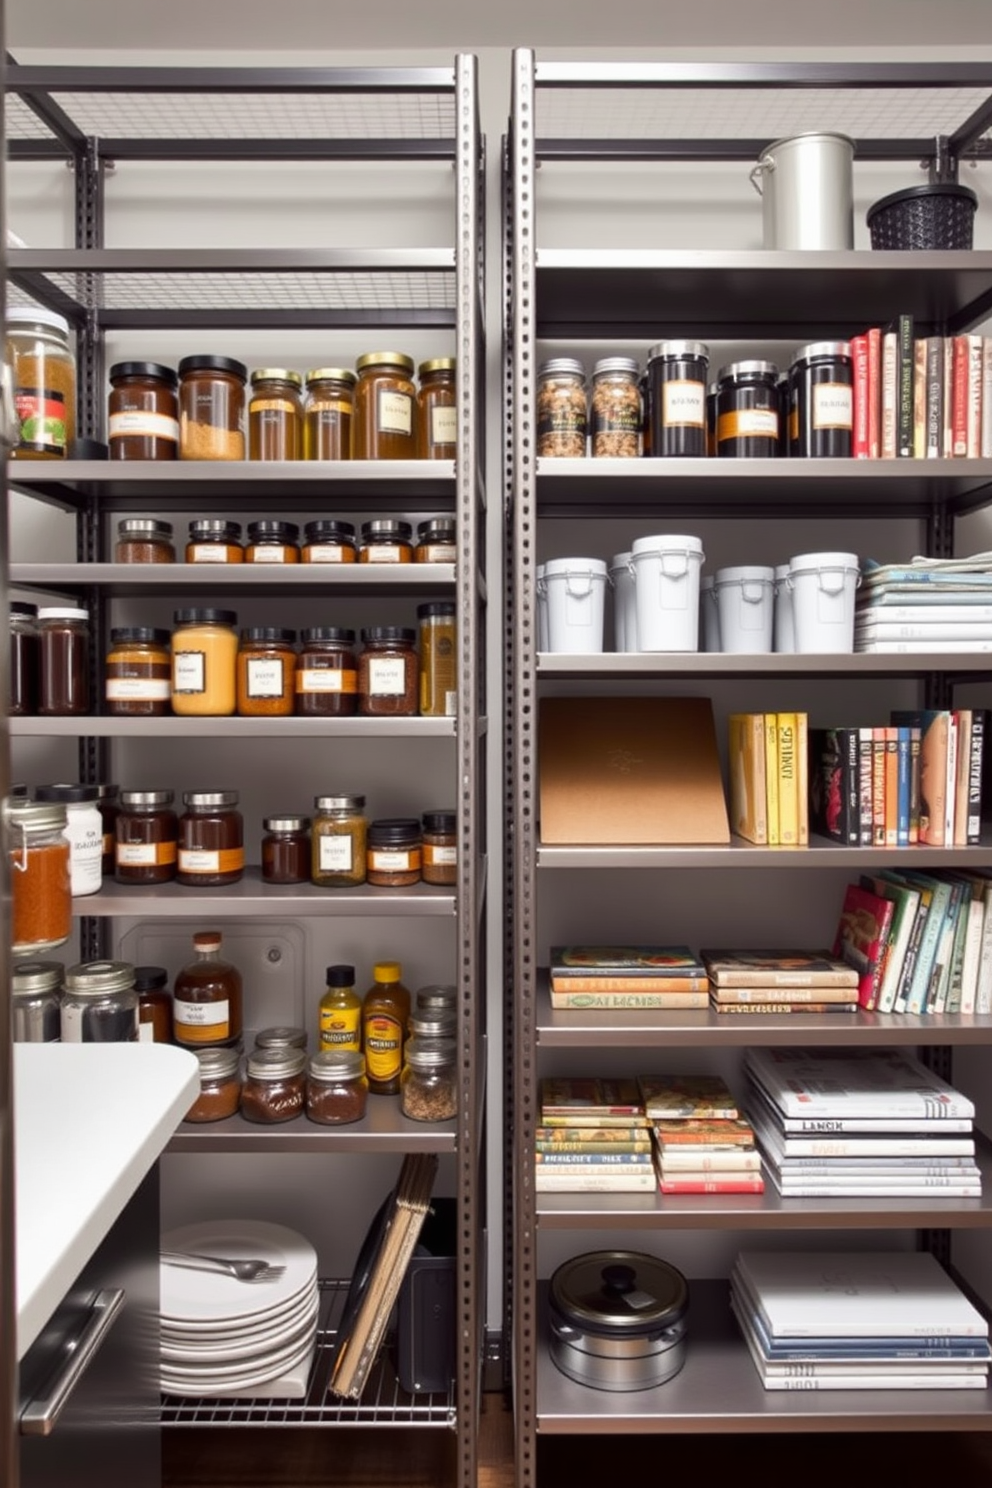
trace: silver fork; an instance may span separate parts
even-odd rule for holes
[[[161,1252],[160,1258],[163,1263],[175,1266],[226,1274],[244,1282],[274,1281],[284,1274],[285,1266],[271,1264],[261,1259],[233,1259],[195,1253],[173,1252]]]

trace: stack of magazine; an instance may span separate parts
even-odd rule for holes
[[[855,621],[855,651],[878,653],[921,652],[992,652],[992,553],[979,553],[967,558],[943,560],[915,557],[910,564],[864,565]]]
[[[731,1276],[731,1305],[760,1378],[766,1390],[934,1390],[987,1388],[990,1352],[987,1322],[930,1253],[908,1252],[806,1253],[740,1252]]]
[[[805,1048],[748,1048],[743,1066],[750,1086],[746,1109],[769,1174],[782,1197],[893,1198],[981,1198],[981,1175],[975,1159],[974,1103],[901,1049],[809,1049]]]

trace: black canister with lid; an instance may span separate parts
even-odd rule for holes
[[[176,876],[178,836],[178,818],[173,808],[174,792],[170,789],[124,790],[120,791],[120,807],[115,824],[115,876],[119,882],[137,884],[158,884],[170,881]]]
[[[183,799],[187,811],[179,818],[179,842],[176,881],[194,887],[219,887],[239,881],[243,874],[245,861],[243,819],[238,807],[239,795],[235,789],[200,792],[184,792]]]
[[[717,407],[717,455],[721,457],[742,458],[764,458],[778,456],[781,436],[778,387],[779,369],[774,363],[762,360],[745,360],[727,365],[719,373]]]
[[[702,457],[706,455],[706,389],[709,360],[708,347],[702,342],[674,340],[659,343],[650,349],[648,356],[651,418],[651,453],[653,457]]]
[[[306,522],[304,529],[304,544],[300,558],[305,563],[353,563],[357,561],[357,547],[354,524],[342,520],[324,518]]]
[[[362,523],[359,553],[359,563],[408,563],[414,561],[412,538],[413,529],[411,523],[400,519],[386,518],[375,518]]]
[[[809,343],[797,350],[790,371],[793,406],[796,417],[795,450],[790,437],[790,452],[802,457],[823,458],[846,458],[852,455],[853,429],[853,367],[850,343],[846,341]]]

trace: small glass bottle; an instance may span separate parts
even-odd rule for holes
[[[9,628],[10,636],[8,712],[10,716],[32,716],[37,713],[39,700],[40,644],[36,605],[17,601],[9,604]]]
[[[594,364],[589,416],[590,454],[598,458],[623,458],[640,457],[643,452],[643,412],[639,381],[639,367],[635,359],[623,357],[606,357]]]
[[[61,962],[36,960],[15,962],[11,972],[11,997],[12,1035],[14,1042],[43,1043],[60,1041],[60,991],[65,971]]]
[[[417,541],[414,553],[415,562],[442,563],[453,563],[457,561],[456,522],[454,518],[438,517],[419,522],[417,529]]]
[[[32,957],[47,953],[68,941],[72,926],[72,903],[69,859],[70,849],[65,834],[67,817],[64,805],[8,798],[4,808],[8,837],[8,861],[10,872],[12,954],[18,957]]]
[[[417,398],[417,454],[420,459],[455,460],[457,453],[458,431],[456,387],[456,358],[436,358],[421,363],[418,369],[419,387]]]
[[[301,560],[305,563],[355,563],[357,559],[357,547],[354,524],[333,519],[318,519],[306,523],[304,529],[304,543],[301,553]]]
[[[391,1095],[399,1092],[410,1007],[410,993],[402,981],[402,967],[397,961],[381,961],[373,967],[373,983],[363,997],[362,1020],[362,1041],[365,1052],[370,1094]]]
[[[311,460],[344,460],[352,457],[352,432],[356,375],[351,369],[329,367],[311,370],[306,375],[306,396],[304,412],[304,458]]]
[[[303,816],[266,817],[263,822],[264,834],[261,845],[261,868],[263,881],[273,883],[300,883],[309,881],[311,866],[310,819]]]
[[[361,1024],[362,1002],[355,989],[355,967],[347,964],[335,964],[326,969],[326,990],[319,1004],[320,1050],[344,1050],[358,1052],[361,1048]]]
[[[244,562],[259,564],[292,564],[300,562],[299,541],[299,527],[295,523],[278,520],[264,519],[247,524],[247,545],[244,555]]]
[[[366,882],[368,819],[364,816],[365,796],[354,794],[317,796],[314,801],[315,816],[313,821],[311,875],[313,883],[323,887],[350,887]]]
[[[236,684],[238,641],[236,613],[225,609],[197,608],[174,611],[175,629],[172,636],[172,674],[171,699],[173,711],[181,716],[228,716],[235,713],[237,697]]]
[[[179,364],[180,458],[186,460],[234,461],[245,459],[245,388],[247,369],[242,362],[224,356],[194,355],[182,359]]]
[[[174,563],[176,558],[173,542],[173,527],[171,523],[148,518],[125,518],[118,522],[118,531],[113,560],[118,563]]]
[[[456,1040],[449,1038],[425,1039],[411,1037],[407,1042],[401,1081],[401,1111],[410,1119],[431,1122],[450,1120],[457,1115]]]
[[[38,609],[39,645],[39,714],[43,716],[74,716],[87,714],[90,706],[89,668],[89,611],[71,606],[43,606]]]
[[[414,716],[417,708],[418,680],[417,654],[415,648],[416,633],[413,629],[395,626],[379,626],[363,629],[361,633],[363,649],[359,657],[358,692],[358,713],[367,716]]]
[[[239,881],[243,875],[245,860],[242,814],[237,810],[239,795],[234,789],[206,792],[184,792],[183,799],[187,811],[179,819],[178,857],[176,879],[179,883],[201,888],[225,886]]]
[[[240,1106],[242,1084],[240,1047],[207,1046],[193,1049],[200,1066],[200,1088],[198,1096],[184,1117],[184,1121],[194,1123],[206,1123],[225,1119],[237,1113]]]
[[[128,627],[111,629],[111,646],[105,658],[105,697],[107,713],[115,716],[148,717],[167,716],[171,710],[171,636],[169,630],[147,627]]]
[[[155,966],[136,966],[134,977],[134,988],[138,998],[139,1042],[173,1043],[173,1001],[171,993],[167,990],[168,974],[166,968]]]
[[[414,561],[412,538],[412,524],[403,520],[388,518],[377,518],[361,523],[361,539],[358,556],[360,563],[410,563]]]
[[[537,391],[537,455],[541,457],[559,457],[580,458],[586,455],[587,429],[587,411],[584,367],[580,361],[570,358],[554,358],[543,363],[539,368]]]
[[[456,716],[458,693],[458,659],[455,603],[445,601],[422,604],[417,607],[419,650],[419,713],[426,717]]]
[[[312,1055],[308,1063],[306,1094],[306,1116],[319,1125],[342,1125],[359,1121],[365,1115],[369,1088],[364,1054],[356,1051],[344,1049],[329,1049]]]
[[[175,369],[155,362],[128,361],[114,364],[109,371],[111,387],[108,409],[108,445],[110,460],[170,461],[178,458],[180,432],[177,388],[178,380]]]
[[[103,824],[97,805],[98,787],[94,785],[62,783],[36,787],[35,796],[38,803],[60,803],[66,812],[65,836],[70,848],[70,870],[72,897],[86,896],[100,891],[102,880],[103,842]]]
[[[189,522],[189,539],[185,551],[185,562],[190,563],[242,563],[245,558],[241,540],[242,530],[240,523],[221,519],[196,519]]]
[[[287,1122],[301,1115],[305,1109],[307,1056],[305,1051],[293,1048],[254,1049],[247,1057],[246,1074],[241,1096],[241,1114],[246,1120],[262,1124],[273,1124]]]
[[[74,439],[76,410],[76,366],[69,339],[69,323],[62,315],[36,306],[8,306],[5,313],[7,344],[6,359],[12,369],[15,418],[11,459],[64,459]]]
[[[300,716],[353,716],[357,705],[357,660],[354,648],[355,634],[353,630],[337,627],[312,627],[301,631],[301,648],[295,673],[296,711]]]
[[[115,869],[116,825],[120,810],[119,787],[115,784],[106,783],[97,785],[97,808],[100,814],[102,827],[102,870],[104,877],[112,877]]]
[[[303,425],[302,376],[296,371],[278,368],[261,368],[252,371],[250,379],[251,388],[248,411],[249,437],[249,458],[254,461],[274,461],[299,460],[303,453]]]
[[[195,959],[182,967],[175,980],[173,1010],[174,1036],[177,1043],[188,1045],[223,1044],[238,1039],[242,1032],[243,1006],[243,987],[241,974],[234,965],[221,958],[222,937],[219,931],[202,931],[193,935]]]
[[[368,835],[367,882],[373,886],[394,888],[410,886],[420,881],[422,874],[422,851],[420,825],[418,818],[375,819],[369,826]]]
[[[178,844],[178,817],[173,809],[174,793],[171,789],[136,791],[122,790],[120,794],[120,809],[115,825],[115,876],[118,882],[137,884],[158,884],[171,881],[176,875]]]
[[[134,966],[126,962],[110,961],[92,961],[74,965],[65,971],[60,1023],[61,1040],[65,1043],[89,1043],[130,1042],[138,1040],[138,998],[134,988]]]
[[[353,457],[357,459],[388,460],[416,458],[416,428],[415,423],[416,389],[412,376],[415,362],[408,356],[398,352],[372,352],[359,357],[356,362],[358,377],[355,393],[355,408],[353,426]]]
[[[422,880],[429,884],[449,886],[457,884],[458,860],[457,837],[457,819],[454,811],[437,810],[424,812],[422,818]]]
[[[296,657],[295,646],[296,632],[290,629],[263,626],[242,629],[237,659],[237,712],[240,716],[257,717],[290,716],[294,711]]]

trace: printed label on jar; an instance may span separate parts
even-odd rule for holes
[[[777,410],[768,409],[747,409],[718,415],[718,441],[723,442],[730,439],[754,437],[777,438],[779,430]]]
[[[179,424],[177,420],[167,416],[144,410],[131,410],[110,414],[108,420],[108,436],[110,440],[131,435],[165,439],[178,444],[179,438]]]
[[[216,850],[190,849],[179,847],[178,852],[178,867],[180,872],[192,874],[200,873],[204,874],[227,873],[243,870],[244,865],[244,848],[237,848]]]
[[[799,414],[798,407],[794,406],[790,410],[788,422],[788,437],[793,444],[797,443],[799,439]]]
[[[320,403],[318,407],[309,409],[311,416],[315,416],[319,427],[326,429],[335,429],[339,427],[342,421],[346,419],[350,420],[352,413],[352,404],[341,400],[336,401],[331,400]]]
[[[116,847],[116,860],[118,867],[141,867],[170,865],[177,861],[177,845],[174,841],[157,843],[118,843]]]
[[[320,1015],[320,1034],[322,1049],[332,1048],[358,1051],[360,1047],[360,1010],[356,1008],[346,1013],[338,1010],[322,1011]]]
[[[370,1078],[382,1081],[394,1078],[400,1071],[403,1032],[400,1024],[397,1020],[384,1015],[376,1015],[365,1021],[364,1035],[367,1069]]]
[[[283,694],[284,665],[281,659],[275,658],[255,659],[247,658],[247,694],[249,698],[281,698]]]
[[[192,544],[190,551],[190,561],[198,563],[226,563],[228,559],[228,549],[225,543],[206,543],[204,544]]]
[[[261,544],[253,548],[250,561],[257,563],[284,563],[286,559],[286,545],[274,544]]]
[[[184,651],[173,654],[172,692],[179,694],[203,694],[206,690],[206,654],[201,651]]]
[[[322,835],[317,838],[319,844],[318,855],[319,869],[324,872],[351,872],[353,867],[353,844],[351,834],[343,833],[335,835]]]
[[[370,657],[368,664],[368,696],[403,696],[406,691],[406,668],[407,664],[403,658],[386,658]]]
[[[642,429],[642,420],[639,406],[627,408],[619,404],[599,410],[593,408],[590,423],[590,432],[594,438],[597,434],[612,433],[627,433],[640,434]]]
[[[306,547],[306,556],[309,562],[340,562],[347,561],[354,556],[352,549],[345,549],[342,545],[330,544],[311,544]]]
[[[170,695],[170,685],[167,679],[135,678],[108,678],[106,682],[105,695],[107,701],[131,700],[138,701],[167,701]]]
[[[368,849],[368,868],[373,871],[397,871],[402,872],[419,870],[421,866],[421,851],[419,847],[409,850]]]
[[[682,426],[700,428],[705,427],[705,385],[701,382],[676,380],[662,384],[662,419],[665,427],[677,427]]]
[[[455,563],[457,556],[457,551],[454,544],[427,544],[418,547],[416,556],[418,561],[430,563]]]
[[[316,667],[296,670],[296,692],[301,693],[347,693],[354,694],[357,690],[357,673],[353,670],[343,670],[326,667]]]
[[[132,1011],[125,1009],[96,1011],[93,1007],[85,1007],[63,1002],[61,1010],[61,1042],[66,1043],[82,1042],[131,1041],[137,1038],[139,1030],[137,1005]]]
[[[399,545],[391,544],[375,544],[364,548],[364,558],[367,563],[388,563],[401,562],[404,550]]]
[[[227,999],[210,1002],[189,1002],[175,998],[173,1006],[173,1020],[176,1031],[183,1030],[181,1042],[215,1042],[230,1037],[230,1013]]]
[[[436,866],[457,866],[457,847],[433,846],[426,843],[423,848],[423,861],[425,867]]]
[[[450,690],[444,692],[444,712],[445,716],[456,716],[457,712],[457,690]]]
[[[850,386],[833,383],[815,384],[812,389],[813,396],[812,423],[815,429],[853,430],[853,391]]]
[[[456,406],[437,406],[431,409],[430,430],[430,440],[433,445],[452,444],[456,443],[458,430]]]
[[[378,393],[377,406],[377,424],[379,433],[410,435],[413,427],[413,399],[410,394],[381,388]]]
[[[292,416],[296,410],[294,403],[286,399],[272,397],[270,398],[255,399],[250,402],[249,412],[250,416],[257,416],[262,415],[260,422],[274,426],[278,425],[282,420],[274,418],[264,418],[265,414],[272,414]]]
[[[66,447],[66,428],[65,399],[62,393],[53,389],[17,387],[14,396],[15,408],[19,425],[18,442],[40,453],[63,457]]]
[[[139,1022],[138,1031],[138,1042],[154,1042],[154,1024],[151,1022]]]

